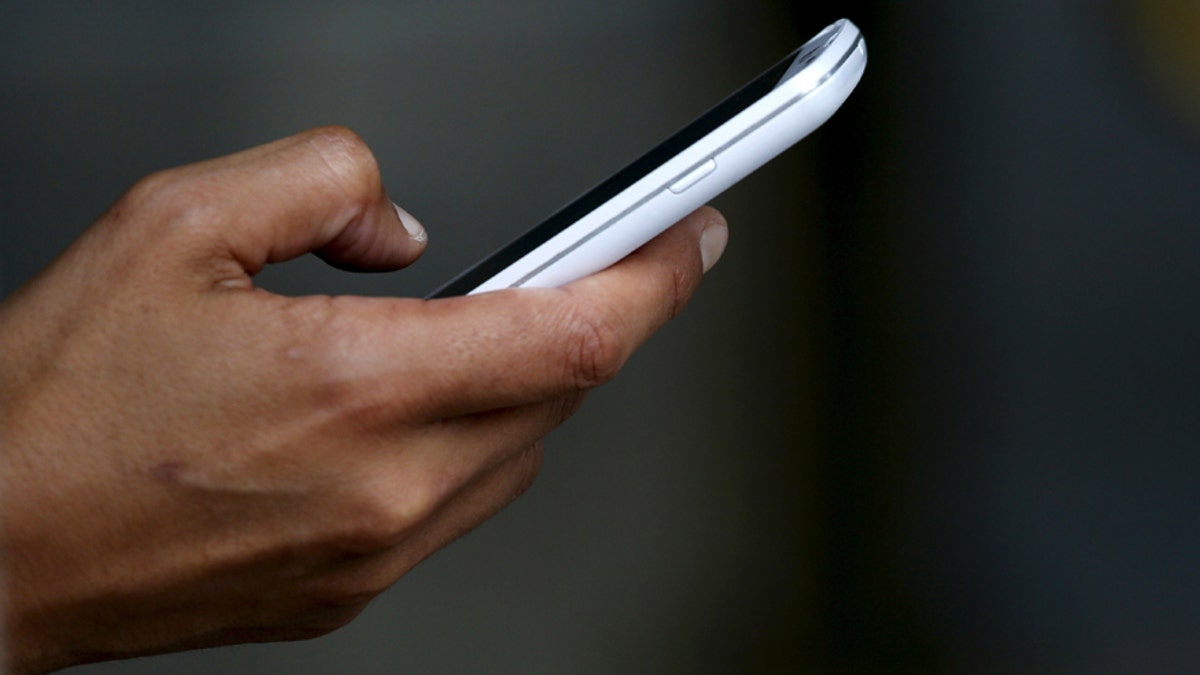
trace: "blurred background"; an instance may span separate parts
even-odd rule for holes
[[[423,564],[345,629],[315,642],[237,647],[78,669],[95,673],[286,673],[1181,672],[1200,666],[1200,156],[1200,5],[1190,1],[733,2],[726,0],[430,0],[78,2],[5,3],[0,32],[0,273],[6,293],[34,274],[138,178],[157,169],[217,156],[326,123],[354,127],[377,153],[390,194],[428,226],[432,246],[415,268],[386,276],[341,274],[307,258],[267,270],[261,283],[282,293],[423,294],[638,155],[835,19],[849,16],[865,30],[872,59],[861,87],[828,126],[718,200],[733,227],[730,248],[690,307],[548,441],[546,465],[534,489],[500,516]]]

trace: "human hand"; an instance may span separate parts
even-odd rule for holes
[[[348,623],[372,599],[424,558],[498,511],[530,485],[541,461],[540,438],[574,412],[587,390],[613,377],[635,348],[682,307],[725,245],[726,229],[717,212],[702,209],[614,267],[560,289],[508,291],[434,301],[352,297],[282,297],[254,287],[251,277],[265,265],[314,251],[337,266],[384,270],[409,264],[423,250],[424,234],[406,214],[407,230],[385,194],[370,150],[346,130],[325,128],[216,160],[165,171],[141,181],[44,272],[0,305],[0,496],[8,589],[5,601],[10,657],[17,672],[41,672],[77,663],[229,643],[308,638]]]

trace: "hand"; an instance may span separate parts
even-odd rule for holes
[[[0,306],[0,472],[10,657],[17,672],[44,671],[82,662],[229,643],[307,638],[326,633],[349,621],[415,564],[499,510],[529,486],[542,460],[539,439],[575,411],[587,390],[613,377],[635,348],[682,307],[723,248],[727,230],[716,211],[701,210],[614,267],[561,289],[508,291],[434,301],[348,297],[282,297],[254,287],[251,277],[265,265],[313,251],[337,265],[353,269],[391,269],[411,263],[424,249],[424,231],[385,196],[373,156],[355,135],[325,128],[217,160],[162,172],[140,182],[43,273]]]

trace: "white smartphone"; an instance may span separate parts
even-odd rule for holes
[[[560,286],[612,265],[819,127],[841,106],[861,79],[867,60],[865,42],[857,26],[845,19],[838,21],[704,115],[569,205],[431,294],[430,298],[464,295],[508,288]]]

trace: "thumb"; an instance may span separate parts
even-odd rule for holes
[[[411,264],[423,251],[428,237],[418,221],[394,204],[385,193],[376,159],[361,138],[346,128],[330,127],[316,129],[228,156],[168,171],[157,181],[152,178],[145,189],[152,190],[163,182],[182,188],[191,203],[201,202],[204,219],[203,236],[210,237],[251,276],[268,263],[281,262],[313,251],[336,267],[355,270],[391,270]],[[166,190],[157,199],[168,200],[179,195],[179,190]]]

